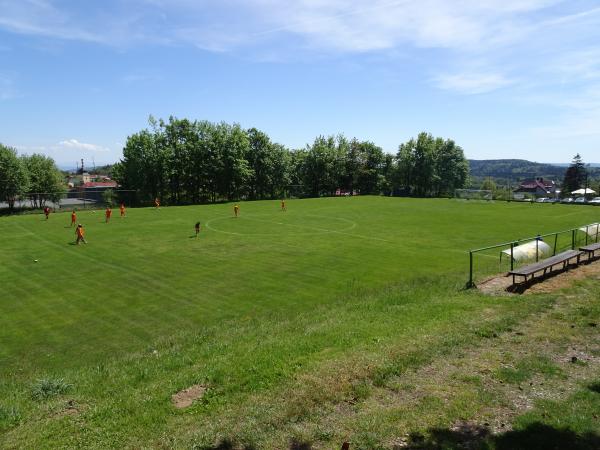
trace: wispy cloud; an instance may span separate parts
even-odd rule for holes
[[[63,10],[58,9],[52,2],[45,0],[4,0],[0,2],[0,9],[3,13],[0,16],[0,28],[16,33],[30,35],[48,36],[63,39],[90,41],[102,42],[101,36],[88,32],[76,25],[76,19]]]
[[[118,44],[145,41],[169,43],[186,42],[211,51],[225,51],[277,39],[282,35],[291,34],[301,37],[311,46],[341,51],[358,52],[388,49],[408,43],[415,46],[467,49],[497,42],[501,31],[512,29],[515,22],[528,23],[527,13],[535,12],[561,2],[558,0],[464,0],[453,2],[442,0],[303,0],[283,3],[279,0],[231,0],[227,2],[212,0],[197,2],[186,0],[134,0],[127,2],[107,0],[91,14],[96,20],[88,18],[86,9],[49,0],[0,0],[0,27],[18,33]]]
[[[507,78],[503,74],[489,73],[477,73],[465,72],[467,73],[451,74],[437,76],[434,80],[440,88],[455,91],[459,93],[470,94],[481,94],[489,92],[514,84],[515,81]]]
[[[162,80],[163,78],[162,76],[156,73],[149,73],[138,72],[134,73],[128,74],[122,77],[122,81],[126,83],[136,84],[137,83],[147,83],[156,82]]]
[[[455,0],[300,0],[289,2],[278,0],[206,0],[106,0],[98,4],[82,6],[77,2],[50,0],[0,0],[0,28],[16,33],[121,46],[150,44],[169,45],[191,45],[210,52],[236,52],[246,57],[255,53],[257,60],[277,61],[294,55],[392,53],[400,49],[408,52],[429,49],[437,51],[435,58],[424,63],[424,75],[438,88],[470,96],[527,83],[533,87],[542,77],[545,83],[571,83],[574,76],[578,79],[596,77],[600,70],[597,62],[600,56],[598,49],[580,50],[582,42],[597,42],[600,37],[600,9],[593,0]],[[153,81],[154,74],[134,73],[123,76],[123,82]],[[286,56],[279,59],[278,52]]]

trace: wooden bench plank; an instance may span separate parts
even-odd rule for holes
[[[586,246],[580,247],[579,250],[586,253],[588,256],[588,261],[589,261],[593,258],[596,251],[600,249],[600,242],[594,244],[590,244]]]
[[[573,258],[581,255],[583,253],[581,251],[573,250],[568,250],[570,251],[563,252],[552,257],[544,259],[538,262],[527,265],[509,272],[511,274],[521,275],[530,274],[536,272],[552,265],[558,264]]]
[[[529,276],[534,277],[536,273],[542,271],[542,269],[545,275],[548,269],[552,270],[553,266],[560,264],[563,264],[563,269],[568,268],[568,264],[571,259],[577,258],[577,264],[579,264],[581,255],[583,254],[583,251],[569,250],[548,258],[541,261],[527,265],[509,272],[513,277],[513,285],[516,283],[515,276],[521,276],[525,278],[525,284],[527,281]]]
[[[594,244],[590,244],[586,246],[580,247],[579,250],[587,252],[593,251],[592,252],[600,249],[600,242]]]

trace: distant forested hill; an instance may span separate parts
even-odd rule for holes
[[[470,175],[473,187],[479,187],[485,178],[490,178],[499,185],[511,185],[528,178],[533,178],[540,177],[552,180],[561,185],[568,164],[560,166],[555,164],[539,163],[518,159],[499,159],[497,160],[469,160],[470,168]],[[600,178],[600,168],[596,167],[590,167],[589,174],[591,179],[595,179]]]
[[[558,180],[563,178],[566,168],[554,165],[534,162],[518,159],[501,159],[497,160],[469,160],[471,177],[476,177],[509,178],[514,180],[527,178],[542,177]]]

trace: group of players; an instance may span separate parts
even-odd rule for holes
[[[87,244],[85,237],[85,230],[80,222],[76,225],[77,220],[76,210],[74,209],[71,214],[71,227],[76,226],[75,230],[76,239],[75,244],[78,245],[82,242]],[[105,223],[109,223],[112,216],[112,209],[109,205],[105,211]],[[236,203],[233,207],[235,218],[239,217],[240,211],[240,206]],[[201,227],[201,223],[199,220],[195,225],[195,236],[198,237]],[[121,203],[120,208],[120,218],[125,218],[125,207],[124,203]],[[44,209],[46,219],[48,221],[51,210],[47,205]],[[287,209],[284,198],[281,201],[281,211],[283,212],[287,211]],[[157,197],[154,203],[157,210],[160,206],[160,201]]]
[[[75,244],[79,245],[81,241],[82,242],[87,244],[87,241],[85,239],[85,230],[81,223],[77,224],[76,225],[77,219],[76,209],[73,209],[71,216],[71,227],[75,226],[75,231],[76,239]],[[109,223],[112,216],[112,209],[109,205],[105,211],[105,222]],[[121,203],[120,208],[120,217],[124,219],[126,210],[124,203]],[[48,220],[51,212],[50,208],[46,206],[44,209],[45,218]]]

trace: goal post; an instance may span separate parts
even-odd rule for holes
[[[455,189],[455,198],[462,199],[471,200],[493,200],[493,192],[490,190],[466,189]]]

